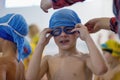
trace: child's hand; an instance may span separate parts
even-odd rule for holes
[[[52,36],[51,33],[50,35],[51,30],[52,29],[46,28],[42,31],[41,30],[39,43],[40,44],[44,46],[47,45],[49,41]]]
[[[73,32],[76,31],[78,33],[76,33],[81,39],[85,41],[89,35],[89,33],[86,26],[85,26],[81,24],[76,24],[75,27],[76,28],[72,30]]]

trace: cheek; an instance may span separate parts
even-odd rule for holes
[[[108,53],[104,54],[104,55],[106,59],[110,59],[111,58],[111,54]]]
[[[105,58],[108,58],[109,56],[110,55],[104,54]]]
[[[58,38],[54,37],[54,42],[57,44],[59,40]]]
[[[79,36],[75,34],[72,36],[70,36],[71,39],[75,41],[76,41],[78,37]]]

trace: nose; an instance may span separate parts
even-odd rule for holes
[[[67,35],[63,30],[62,28],[62,31],[60,35],[61,36],[66,36]]]

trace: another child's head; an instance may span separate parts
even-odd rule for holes
[[[29,25],[29,34],[30,38],[32,38],[38,34],[39,34],[39,29],[37,25],[36,24],[33,24]]]
[[[18,52],[17,50],[18,54],[18,60],[22,59],[23,51],[24,53],[24,49],[25,43],[24,45],[25,37],[28,33],[28,26],[23,16],[19,14],[8,14],[0,18],[0,38],[4,39],[5,40],[9,41],[15,44],[17,48]]]
[[[75,47],[76,40],[77,38],[74,33],[76,32],[71,32],[75,27],[76,24],[81,23],[81,21],[79,17],[78,16],[75,11],[68,9],[62,9],[58,11],[53,14],[50,20],[49,24],[49,28],[52,29],[52,33],[51,31],[52,36],[54,36],[55,41],[58,46],[60,46],[62,44],[63,45],[67,45],[65,44],[71,43],[71,48],[74,44]],[[63,49],[63,46],[62,47]]]
[[[102,49],[104,53],[104,55],[108,62],[112,62],[111,61],[113,58],[120,59],[120,43],[116,42],[118,41],[112,40],[108,40],[107,42],[101,45]]]

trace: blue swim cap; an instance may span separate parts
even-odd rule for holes
[[[24,39],[24,42],[23,51],[20,58],[23,60],[28,57],[31,53],[32,52],[30,44],[27,39]]]
[[[23,16],[19,14],[10,13],[12,14],[8,14],[0,18],[0,35],[1,33],[0,37],[5,39],[11,41],[17,45],[18,55],[18,61],[20,61],[20,60],[25,58],[26,56],[27,58],[26,54],[25,55],[24,57],[24,53],[25,53],[29,54],[30,54],[30,50],[31,52],[29,45],[30,44],[25,44],[25,37],[28,33],[28,26]],[[25,50],[24,52],[25,47],[29,50],[25,52]]]
[[[81,23],[81,21],[77,14],[75,14],[77,13],[72,10],[68,9],[62,9],[58,11],[53,14],[49,22],[49,28],[53,29],[54,28],[62,26],[74,26],[78,23]]]

